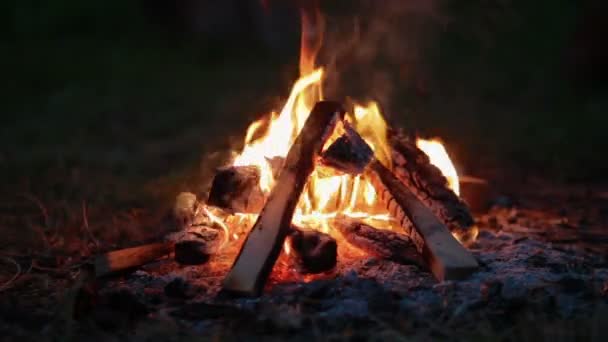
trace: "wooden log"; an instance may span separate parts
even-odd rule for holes
[[[380,196],[381,200],[394,218],[398,220],[406,232],[412,239],[418,250],[436,278],[442,281],[466,277],[478,267],[477,261],[473,257],[452,235],[444,223],[407,187],[393,173],[374,157],[370,156],[370,161],[366,174],[371,180]],[[350,139],[350,143],[366,144],[363,140]],[[350,159],[344,158],[342,165],[348,165]],[[360,149],[358,146],[352,149]],[[342,171],[350,169],[346,167]]]
[[[173,242],[160,242],[133,247],[109,252],[95,257],[93,262],[96,277],[102,277],[120,272],[149,263],[173,252],[174,246]]]
[[[223,243],[222,233],[216,229],[204,226],[196,226],[169,235],[165,238],[175,244],[175,248],[174,258],[176,262],[186,265],[193,265],[202,264],[208,261],[212,255],[217,254]]]
[[[341,234],[351,245],[364,251],[371,255],[404,264],[412,264],[424,267],[425,264],[417,250],[415,245],[408,235],[384,229],[378,229],[363,222],[342,216],[335,219],[332,226],[338,229]]]
[[[389,131],[389,140],[393,150],[393,172],[406,187],[410,190],[431,209],[436,216],[453,232],[464,233],[474,227],[474,220],[466,203],[453,192],[448,186],[447,180],[438,168],[430,163],[429,157],[417,147],[415,141],[401,132]]]
[[[475,259],[454,237],[443,222],[408,188],[387,168],[375,159],[371,164],[369,175],[379,194],[381,200],[386,206],[390,213],[400,222],[414,243],[432,272],[438,280],[457,280],[467,277],[479,267]],[[406,218],[414,225],[410,226]]]
[[[302,273],[320,273],[328,271],[334,268],[337,262],[337,243],[334,238],[327,234],[313,230],[300,228],[292,225],[292,232],[289,237],[288,241],[291,247],[291,257],[300,268]]]
[[[216,206],[231,212],[250,213],[259,213],[263,206],[265,198],[262,190],[259,185],[260,177],[260,171],[258,167],[253,165],[245,166],[229,166],[218,169],[213,181],[207,202],[210,205]]]
[[[223,290],[229,293],[244,295],[259,295],[281,250],[285,238],[289,232],[292,218],[295,208],[308,178],[315,166],[315,161],[321,149],[337,123],[344,115],[344,111],[341,105],[335,102],[323,101],[315,105],[298,136],[291,147],[286,158],[281,172],[256,222],[247,237],[229,273],[226,277],[223,284]]]

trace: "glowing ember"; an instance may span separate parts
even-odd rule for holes
[[[458,174],[443,144],[437,139],[426,140],[424,139],[417,139],[416,145],[429,156],[430,162],[438,168],[447,179],[449,187],[458,195],[460,194]]]

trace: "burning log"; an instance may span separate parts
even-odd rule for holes
[[[292,218],[295,208],[308,178],[314,168],[316,158],[337,123],[344,115],[344,111],[341,105],[335,102],[321,101],[315,105],[298,136],[289,150],[279,177],[268,198],[266,203],[243,245],[241,250],[223,284],[223,289],[228,292],[245,295],[258,295],[261,291],[279,254],[286,236],[289,232]]]
[[[423,266],[424,262],[417,251],[416,246],[412,240],[407,235],[388,230],[378,229],[357,220],[350,219],[346,217],[339,217],[334,221],[333,226],[337,228],[345,239],[352,245],[374,256],[405,264],[414,264],[419,266]]]
[[[260,177],[260,171],[258,167],[253,165],[245,166],[231,166],[218,169],[214,178],[207,203],[232,212],[249,213],[259,213],[264,204],[264,195],[259,185]]]
[[[174,249],[174,257],[176,262],[186,265],[193,265],[202,264],[208,261],[211,256],[215,254],[220,250],[222,243],[221,233],[218,230],[203,226],[192,227],[186,230],[171,234],[166,238],[175,244]]]
[[[337,243],[334,238],[327,234],[312,230],[307,230],[292,226],[293,231],[289,240],[293,258],[296,259],[301,268],[304,273],[321,273],[333,269],[337,261]]]
[[[452,235],[444,223],[407,187],[387,168],[368,151],[367,153],[369,164],[367,168],[367,173],[380,195],[380,198],[394,218],[396,218],[412,239],[418,250],[436,278],[441,281],[446,280],[459,279],[467,276],[479,266],[473,257]],[[353,129],[346,136],[347,141],[354,145],[350,148],[359,151],[367,151],[364,146],[356,146],[365,144],[364,140]],[[346,165],[350,163],[346,155],[328,154],[332,151],[329,147],[321,159],[324,161],[340,159],[330,165]],[[358,156],[354,163],[360,165],[362,159]],[[354,168],[348,167],[342,171],[349,171]],[[355,169],[361,169],[358,165]]]
[[[93,262],[96,277],[103,277],[109,275],[118,273],[132,268],[140,266],[153,261],[170,254],[173,250],[173,242],[163,242],[159,243],[155,243],[124,249],[109,252],[95,257]]]
[[[447,225],[450,231],[463,233],[471,229],[474,225],[474,221],[467,206],[447,185],[447,180],[438,168],[430,163],[429,157],[420,149],[416,146],[416,142],[402,134],[392,132],[390,139],[393,149],[394,175],[426,205],[441,221]]]

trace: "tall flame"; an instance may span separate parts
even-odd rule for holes
[[[315,57],[321,46],[324,24],[318,8],[302,8],[302,30],[300,70],[300,77],[295,83],[288,98],[280,112],[273,112],[268,116],[252,123],[246,133],[243,150],[234,158],[233,166],[256,165],[261,171],[260,186],[264,192],[269,193],[275,182],[270,160],[279,157],[285,157],[303,126],[312,108],[316,102],[323,99],[322,84],[324,73],[323,68],[315,68]],[[375,225],[384,228],[392,228],[394,222],[387,210],[378,203],[377,192],[371,182],[363,175],[355,176],[340,174],[333,170],[322,166],[317,166],[310,176],[297,205],[293,219],[293,223],[332,233],[328,221],[338,215],[345,215],[361,219],[374,220]],[[362,105],[356,103],[351,113],[347,113],[347,119],[374,151],[375,157],[388,167],[392,167],[391,148],[387,139],[387,125],[376,102],[373,101]],[[453,166],[444,169],[444,165],[451,165],[444,148],[433,142],[419,141],[419,147],[429,155],[432,163],[440,166],[455,192],[459,192],[456,172]],[[337,138],[339,126],[332,138]],[[290,246],[284,246],[287,253]]]

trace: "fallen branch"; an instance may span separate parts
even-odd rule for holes
[[[256,222],[247,237],[232,267],[223,284],[223,289],[228,292],[243,295],[258,295],[261,291],[281,250],[285,238],[289,232],[292,218],[295,208],[308,178],[315,166],[315,160],[338,121],[343,117],[344,111],[341,105],[334,102],[323,101],[317,103],[311,112],[301,131],[291,147],[286,158],[281,172]]]
[[[174,242],[160,242],[129,248],[109,252],[95,257],[93,262],[96,277],[102,277],[124,271],[156,260],[173,252],[174,246]]]

